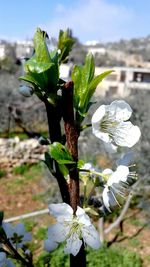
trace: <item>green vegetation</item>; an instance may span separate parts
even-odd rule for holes
[[[140,240],[139,240],[136,238],[129,238],[128,241],[130,246],[134,247],[138,248],[137,247],[141,248],[142,247],[141,244]]]
[[[28,220],[24,220],[23,222],[25,226],[25,228],[27,232],[31,232],[32,231],[35,226],[36,228],[37,223],[33,220],[29,219]]]
[[[142,221],[142,220],[135,217],[131,217],[133,218],[130,218],[130,222],[131,224],[136,226],[143,227],[145,225],[145,221]]]
[[[35,238],[39,240],[45,240],[47,237],[47,227],[42,227],[38,228],[38,230],[36,234],[35,233]]]
[[[34,179],[34,175],[36,175],[41,169],[41,165],[38,163],[34,164],[24,164],[17,166],[13,168],[13,173],[16,175],[23,175],[27,178],[29,178],[31,175]]]
[[[20,174],[21,175],[25,174],[29,169],[30,167],[30,165],[26,164],[22,164],[22,165],[14,167],[13,169],[13,173],[16,175]]]
[[[33,180],[34,181],[38,181],[39,179],[42,175],[41,164],[39,163],[35,164],[32,164],[34,165],[28,164],[23,164],[14,168],[13,171],[14,176],[15,174],[15,179],[10,180],[5,183],[5,187],[6,187],[8,193],[15,194],[17,193],[15,192],[22,192],[20,191],[24,190],[24,186],[27,186],[31,184]]]
[[[114,247],[108,248],[104,245],[101,249],[97,250],[95,250],[87,249],[87,267],[94,267],[92,266],[99,267],[142,267],[142,262],[139,255],[136,253],[134,253],[122,248],[118,248]],[[69,257],[63,252],[63,248],[61,245],[59,248],[52,253],[48,254],[49,253],[44,253],[41,255],[36,263],[36,266],[41,267],[46,266],[46,262],[48,263],[50,260],[50,266],[53,267],[61,267],[59,266],[68,267],[69,265]]]
[[[1,169],[0,170],[0,178],[4,177],[6,175],[6,171]]]

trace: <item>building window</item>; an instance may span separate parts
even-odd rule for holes
[[[125,71],[121,71],[120,77],[120,81],[123,82],[125,81],[126,76],[126,72]]]
[[[112,95],[117,95],[118,87],[116,86],[110,86],[108,91],[106,92],[106,96],[109,97],[114,96]]]
[[[146,72],[148,73],[140,72],[134,72],[133,81],[136,82],[141,82],[150,83],[150,73]]]

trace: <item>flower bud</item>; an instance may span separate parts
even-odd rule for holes
[[[42,136],[40,136],[38,140],[39,144],[43,145],[47,145],[50,144],[50,141],[46,138]]]
[[[32,96],[33,92],[33,89],[30,87],[26,85],[21,85],[19,89],[19,91],[23,96],[28,97]]]

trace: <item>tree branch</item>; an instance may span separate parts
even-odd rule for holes
[[[61,143],[62,136],[61,135],[61,131],[60,122],[62,114],[61,112],[60,103],[56,106],[54,106],[51,104],[46,100],[44,101],[45,105],[47,114],[49,131],[50,139],[52,143],[56,141]],[[55,165],[55,173],[54,175],[57,180],[60,190],[63,201],[69,204],[70,202],[70,198],[68,189],[68,185],[65,179],[59,169],[58,165],[56,161],[54,161]]]
[[[69,150],[73,158],[76,163],[70,170],[69,173],[70,178],[69,185],[70,203],[75,215],[75,213],[77,209],[77,205],[79,205],[79,173],[77,168],[78,154],[78,137],[79,133],[77,127],[74,117],[73,100],[73,82],[69,82],[64,85],[64,86],[62,94],[63,106],[62,111],[63,109],[63,115],[64,125],[66,136],[66,143]],[[79,252],[76,256],[70,255],[70,266],[73,267],[81,266],[82,263],[82,267],[86,267],[86,258],[84,246],[84,243],[83,243]]]
[[[66,136],[66,143],[71,155],[76,163],[77,163],[78,159],[78,136],[77,129],[75,123],[74,117],[73,102],[73,82],[69,82],[64,85],[63,94],[63,115],[64,125]],[[69,186],[70,200],[70,204],[75,214],[77,207],[78,204],[79,206],[79,175],[78,171],[77,166],[73,166],[70,170],[69,174],[70,176]]]

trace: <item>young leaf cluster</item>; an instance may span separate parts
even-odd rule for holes
[[[52,51],[49,51],[46,41],[48,37],[47,34],[38,28],[34,36],[34,51],[33,55],[30,59],[25,62],[24,67],[25,75],[21,76],[19,79],[30,83],[33,87],[35,92],[41,100],[45,95],[50,103],[55,104],[56,99],[58,98],[57,93],[59,81],[59,66],[61,62],[65,60],[68,56],[71,49],[74,43],[74,39],[69,36],[69,30],[65,31],[66,32],[60,31],[58,43],[58,47]]]
[[[96,88],[101,81],[108,75],[113,71],[107,71],[100,74],[101,75],[94,76],[95,70],[95,65],[93,56],[90,52],[86,57],[84,66],[76,65],[73,70],[72,75],[72,79],[74,83],[74,104],[75,108],[81,116],[85,117],[86,114],[89,108],[89,106],[90,100],[94,93]]]

